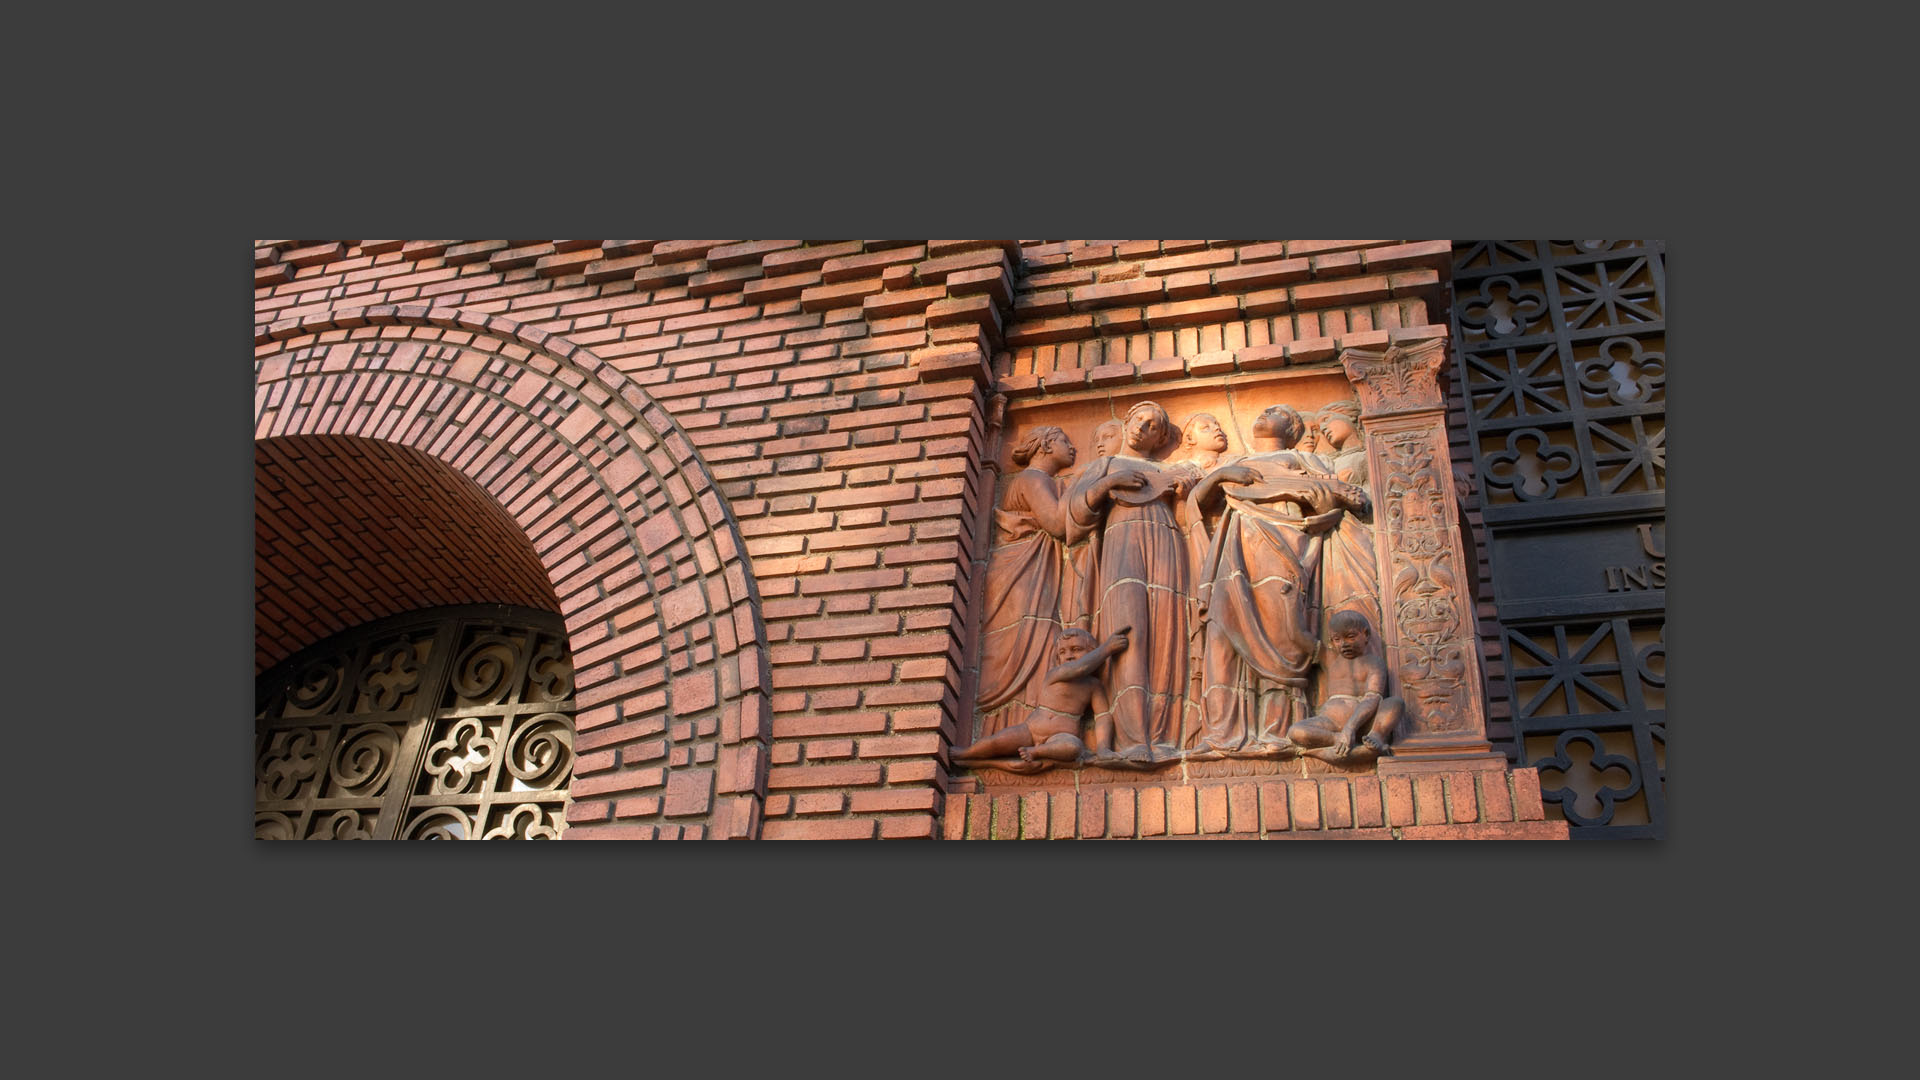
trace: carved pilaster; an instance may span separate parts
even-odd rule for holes
[[[1445,357],[1444,341],[1435,340],[1410,348],[1393,347],[1383,352],[1347,349],[1340,360],[1360,399],[1378,525],[1383,638],[1392,692],[1405,703],[1407,728],[1395,742],[1393,755],[1380,761],[1382,773],[1420,767],[1422,759],[1445,761],[1459,769],[1464,757],[1493,768],[1505,765],[1486,738],[1485,707],[1466,564],[1448,463],[1443,394],[1437,377]]]

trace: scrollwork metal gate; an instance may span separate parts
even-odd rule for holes
[[[448,839],[557,838],[563,830],[572,760],[573,672],[560,617],[527,608],[487,605],[423,610],[366,624],[306,649],[256,680],[256,837],[264,839]]]

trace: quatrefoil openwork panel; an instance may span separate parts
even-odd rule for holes
[[[546,821],[540,807],[524,804],[514,807],[505,813],[499,824],[484,835],[483,839],[558,839],[559,831]]]
[[[265,800],[283,800],[292,798],[305,782],[317,775],[322,765],[319,749],[325,738],[325,732],[307,728],[275,731],[266,742],[266,747],[256,758],[256,797]]]
[[[1554,442],[1545,430],[1538,428],[1521,428],[1507,433],[1503,449],[1484,455],[1486,482],[1490,489],[1508,493],[1522,501],[1547,501],[1560,494],[1562,486],[1580,474],[1579,456],[1574,448]],[[1563,429],[1555,429],[1561,434],[1567,434]]]
[[[1603,342],[1590,354],[1577,361],[1578,382],[1591,405],[1648,405],[1663,401],[1666,370],[1664,352],[1647,350],[1641,341],[1630,337],[1612,337]]]
[[[488,734],[488,725],[481,718],[465,717],[455,721],[446,729],[442,738],[429,747],[424,768],[434,779],[431,791],[438,793],[463,793],[471,787],[476,777],[487,776],[493,763],[498,742]]]
[[[1488,339],[1514,338],[1545,331],[1548,308],[1545,294],[1537,282],[1522,283],[1513,276],[1499,275],[1482,280],[1476,292],[1466,295],[1455,304],[1462,328]]]
[[[409,707],[412,693],[418,686],[422,671],[421,660],[430,641],[402,639],[375,646],[357,681],[357,688],[361,696],[358,710],[369,712],[386,712]]]
[[[1591,730],[1577,729],[1559,733],[1552,754],[1532,762],[1541,771],[1542,799],[1556,803],[1569,822],[1581,826],[1604,826],[1614,821],[1617,808],[1641,792],[1642,783],[1640,767],[1634,756],[1612,753],[1607,743],[1620,740],[1630,747],[1632,737],[1626,732],[1608,733],[1613,740]]]

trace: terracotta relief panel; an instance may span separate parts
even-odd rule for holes
[[[1403,686],[1429,690],[1435,672],[1446,674],[1455,611],[1434,627],[1424,602],[1449,572],[1423,563],[1411,584],[1381,577],[1408,564],[1383,558],[1383,535],[1429,544],[1420,500],[1449,490],[1397,472],[1382,486],[1381,453],[1349,373],[1332,365],[1201,385],[1062,395],[1009,408],[998,445],[999,475],[984,601],[976,737],[952,755],[958,767],[1030,774],[1067,767],[1126,775],[1203,762],[1310,759],[1345,770],[1368,767],[1393,749],[1415,712],[1403,700]],[[1393,631],[1419,647],[1420,672],[1394,671],[1388,639]],[[1425,706],[1418,716],[1444,723],[1472,705],[1464,700],[1453,707]],[[1383,514],[1412,515],[1413,525],[1384,532]]]

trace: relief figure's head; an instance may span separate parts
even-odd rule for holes
[[[1371,628],[1366,616],[1359,611],[1351,609],[1343,609],[1335,612],[1329,619],[1328,628],[1331,646],[1342,656],[1349,659],[1356,658],[1367,651],[1371,637]]]
[[[1075,463],[1077,453],[1063,430],[1055,426],[1043,426],[1028,433],[1016,446],[1011,455],[1015,466],[1035,468],[1051,476]]]
[[[1319,414],[1319,429],[1323,443],[1336,450],[1348,449],[1360,445],[1360,434],[1359,405],[1357,401],[1346,400],[1335,402],[1323,408]]]
[[[1319,414],[1313,413],[1302,414],[1303,430],[1300,440],[1291,448],[1297,451],[1309,453],[1318,453],[1323,451],[1322,440],[1319,435]]]
[[[1199,413],[1189,419],[1183,432],[1181,450],[1184,456],[1215,455],[1226,451],[1229,447],[1227,434],[1215,416],[1209,413]]]
[[[1096,642],[1091,633],[1078,627],[1067,627],[1060,632],[1056,652],[1056,657],[1059,663],[1069,663],[1080,658],[1096,647]]]
[[[1131,407],[1125,418],[1125,440],[1128,448],[1143,456],[1153,453],[1165,445],[1172,429],[1168,415],[1162,407],[1152,401],[1144,401]]]
[[[1265,451],[1293,449],[1305,431],[1305,423],[1299,412],[1290,405],[1280,404],[1265,409],[1255,420],[1251,430],[1257,449]]]

